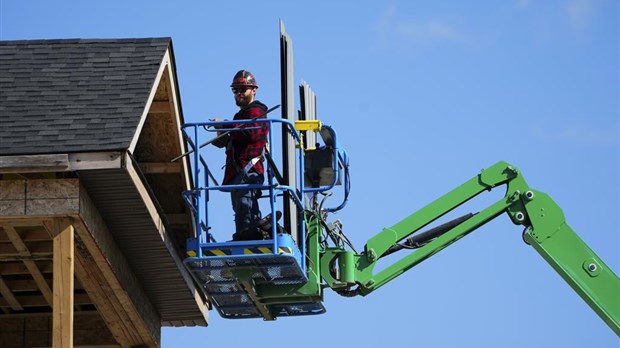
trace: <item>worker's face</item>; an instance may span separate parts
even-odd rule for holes
[[[256,87],[248,87],[240,86],[238,87],[233,87],[232,90],[235,100],[237,106],[242,107],[246,106],[254,100],[256,92]]]

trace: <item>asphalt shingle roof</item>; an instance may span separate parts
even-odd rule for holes
[[[8,41],[0,41],[0,155],[44,154],[120,150],[127,149],[135,133],[164,55],[170,44],[171,38],[149,38],[145,39],[87,39]]]

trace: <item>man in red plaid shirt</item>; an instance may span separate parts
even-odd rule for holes
[[[269,124],[264,122],[253,122],[242,124],[235,124],[231,127],[242,129],[237,131],[233,131],[219,144],[221,147],[226,146],[226,164],[223,185],[252,184],[262,184],[264,180],[263,152],[268,139]],[[262,233],[256,225],[261,218],[261,214],[258,201],[261,193],[260,189],[236,189],[231,191],[231,200],[235,218],[236,232],[233,236],[233,240],[249,240],[262,239]],[[235,74],[231,86],[236,104],[240,109],[234,116],[233,120],[264,119],[267,108],[264,104],[255,99],[258,86],[255,76],[246,70],[240,70]]]

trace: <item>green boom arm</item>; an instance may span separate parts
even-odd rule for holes
[[[344,295],[367,295],[431,256],[503,213],[507,213],[514,224],[525,226],[524,238],[527,243],[532,245],[537,251],[613,330],[620,337],[620,279],[577,235],[566,223],[563,212],[548,195],[529,188],[517,169],[504,162],[499,162],[457,188],[389,228],[384,229],[368,241],[361,254],[339,247],[324,248],[320,261],[322,277],[329,287]],[[504,197],[484,210],[470,217],[460,220],[412,252],[377,273],[372,272],[379,258],[392,252],[398,243],[484,191],[488,191],[500,185],[506,185],[507,189]],[[352,286],[357,286],[354,290],[350,290]]]

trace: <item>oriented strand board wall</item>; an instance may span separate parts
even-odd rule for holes
[[[79,179],[73,179],[51,180],[45,179],[39,180],[0,180],[0,216],[5,217],[9,216],[42,215],[50,215],[75,214],[79,213]]]

